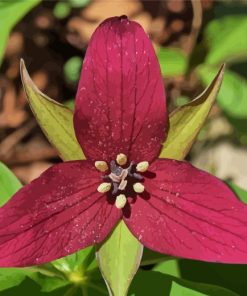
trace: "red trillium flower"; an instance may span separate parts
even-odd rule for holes
[[[247,207],[237,199],[229,188],[215,177],[194,167],[187,162],[158,158],[168,127],[168,118],[162,79],[158,62],[149,39],[139,24],[130,21],[125,17],[114,17],[103,22],[94,33],[87,50],[77,94],[74,121],[75,133],[87,160],[69,161],[55,165],[47,170],[38,178],[17,192],[7,204],[0,209],[0,266],[26,266],[44,263],[67,255],[85,247],[102,242],[122,218],[132,233],[145,247],[170,255],[207,261],[233,263],[247,263]]]

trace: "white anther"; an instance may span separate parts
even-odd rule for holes
[[[116,197],[115,206],[119,209],[125,208],[123,207],[126,205],[127,199],[125,195],[123,194],[121,194]]]
[[[144,192],[145,188],[143,184],[139,183],[135,183],[133,186],[133,188],[136,193],[140,193]]]
[[[119,155],[118,153],[116,160],[119,165],[121,165],[121,166],[126,164],[127,162],[127,156],[125,154],[121,153]]]
[[[145,161],[138,163],[136,167],[136,171],[141,172],[146,172],[148,170],[149,166],[149,162]]]
[[[111,188],[111,183],[107,183],[106,182],[102,183],[98,186],[97,191],[101,193],[103,193],[108,192]]]
[[[95,161],[95,165],[96,169],[100,171],[100,172],[104,172],[108,170],[108,166],[106,162],[104,161]]]

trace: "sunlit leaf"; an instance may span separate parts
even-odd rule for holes
[[[186,287],[184,287],[173,281],[172,284],[171,290],[170,292],[170,296],[198,296],[209,295],[191,289]]]
[[[23,270],[15,268],[1,268],[0,271],[0,291],[19,285],[25,278],[27,274],[25,270]]]
[[[174,294],[174,289],[172,292],[173,286],[172,288],[174,282],[183,288],[186,293],[186,288],[192,290],[196,293],[196,292],[212,296],[217,296],[221,295],[228,296],[237,296],[237,294],[233,292],[222,287],[206,284],[193,282],[186,280],[180,279],[170,275],[164,273],[153,271],[139,271],[134,279],[130,288],[129,295],[132,296],[155,295],[156,296],[171,296],[169,295],[178,296],[182,294]],[[187,295],[199,295],[201,294],[184,294]]]
[[[47,137],[53,146],[58,150],[59,154],[63,160],[69,160],[84,159],[85,157],[75,137],[73,125],[73,114],[71,110],[63,105],[51,99],[38,90],[31,79],[26,69],[24,62],[22,60],[21,65],[21,72],[24,89],[25,89],[28,101],[33,112],[40,126]]]
[[[21,184],[20,182],[15,176],[4,164],[0,162],[0,206],[4,205],[18,189],[20,189],[22,185]]]
[[[161,69],[162,75],[166,77],[171,77],[185,74],[186,68],[187,70],[187,65],[188,61],[186,56],[183,52],[182,50],[175,48],[165,48],[163,47],[158,50],[157,55]]]
[[[225,183],[227,183],[227,184],[232,190],[240,200],[247,204],[247,191],[246,191],[235,184],[233,182],[229,181]]]
[[[40,285],[40,288],[42,292],[50,292],[55,290],[59,288],[67,286],[71,284],[68,280],[62,278],[56,277],[49,277],[39,273],[34,273],[29,277],[33,280],[38,284]]]
[[[173,260],[168,260],[159,264],[156,265],[152,270],[160,272],[174,276],[180,278],[181,276],[181,274],[178,262],[179,259],[171,259]]]
[[[143,248],[139,242],[129,231],[127,227],[122,220],[114,230],[108,239],[100,246],[97,253],[97,258],[101,272],[107,284],[109,290],[112,295],[117,296],[122,296],[126,295],[130,284],[139,266],[142,254]]]
[[[170,126],[167,138],[164,143],[160,154],[160,158],[170,158],[179,160],[184,159],[194,142],[208,115],[211,108],[214,103],[220,87],[222,81],[224,70],[224,66],[222,66],[215,78],[203,93],[199,95],[196,99],[187,104],[180,107],[174,110],[171,114],[169,118],[170,122]]]
[[[1,64],[9,34],[17,22],[30,10],[41,1],[39,0],[31,0],[27,1],[21,0],[23,1],[0,1],[0,55],[0,64]]]
[[[218,104],[221,108],[228,116],[238,118],[240,119],[247,118],[247,82],[244,78],[233,72],[229,70],[225,70],[224,79],[220,90],[217,99]],[[216,68],[208,66],[204,64],[197,68],[197,72],[204,85],[207,85],[212,78],[216,72]]]
[[[50,263],[54,266],[59,270],[66,273],[80,269],[84,270],[88,270],[88,268],[92,263],[93,267],[96,267],[96,262],[95,257],[95,248],[93,247],[89,247],[75,253],[52,262]],[[93,264],[93,260],[95,263]]]
[[[205,31],[205,38],[208,44],[209,52],[206,58],[206,63],[211,65],[215,64],[219,64],[223,62],[229,62],[238,60],[247,59],[247,40],[246,36],[247,28],[247,18],[244,14],[243,16],[237,15],[232,15],[226,17],[217,19],[210,22]]]
[[[75,287],[68,286],[57,289],[48,293],[46,292],[42,292],[39,285],[29,279],[24,280],[19,286],[13,287],[7,290],[1,291],[0,292],[0,296],[49,296],[81,296],[81,289],[78,288],[80,287],[73,286]],[[93,294],[93,296],[95,296],[98,294]],[[91,292],[90,295],[91,296]]]

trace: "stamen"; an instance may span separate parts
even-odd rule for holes
[[[135,183],[133,186],[133,188],[136,193],[140,193],[144,192],[145,188],[143,184],[139,183]]]
[[[119,190],[125,190],[125,189],[127,185],[127,180],[122,180],[119,186],[118,187]]]
[[[125,195],[123,194],[121,194],[116,197],[115,206],[119,209],[125,208],[123,207],[126,205],[127,199]]]
[[[106,182],[102,183],[98,186],[97,191],[101,193],[103,193],[108,192],[111,188],[111,183],[107,183]]]
[[[146,172],[148,170],[149,166],[149,162],[145,161],[138,163],[136,167],[136,171],[141,172]]]
[[[121,166],[126,164],[127,162],[127,156],[124,154],[121,153],[117,155],[116,161],[120,166],[121,164]]]
[[[108,170],[108,166],[106,162],[104,161],[95,161],[95,165],[96,169],[100,171],[100,172],[104,172]]]

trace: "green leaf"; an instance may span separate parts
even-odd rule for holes
[[[229,70],[225,70],[224,78],[221,89],[217,98],[217,101],[222,110],[224,111],[227,116],[233,117],[241,119],[242,118],[247,118],[247,84],[246,80],[237,74]],[[197,73],[205,86],[208,83],[216,73],[216,69],[207,65],[203,64],[197,68]]]
[[[225,183],[227,183],[227,184],[232,190],[241,201],[247,204],[247,191],[246,191],[235,184],[233,182],[229,181]]]
[[[20,186],[22,186],[20,182],[16,177],[4,164],[0,162],[0,206],[3,206],[11,197],[14,193],[22,187]]]
[[[163,296],[167,296],[171,295],[175,296],[176,294],[172,294],[172,287],[174,282],[179,285],[185,287],[187,293],[186,288],[193,290],[193,293],[201,293],[212,296],[217,296],[221,295],[228,296],[237,296],[237,294],[231,291],[219,286],[193,282],[186,280],[180,279],[170,275],[154,271],[139,271],[136,276],[130,288],[129,295],[132,296],[141,296],[148,295]],[[196,294],[190,294],[195,296]],[[177,294],[178,295],[182,294]]]
[[[13,287],[7,290],[2,291],[2,293],[0,290],[0,296],[31,296],[29,295],[36,296],[81,296],[81,290],[77,287],[63,287],[55,290],[48,293],[46,292],[42,292],[39,285],[31,280],[29,279],[24,280],[19,286]]]
[[[80,75],[81,68],[82,64],[82,60],[81,57],[77,56],[73,56],[75,57],[72,57],[68,60],[66,62],[64,66],[64,72],[66,80],[71,83],[75,83],[74,84],[78,82]]]
[[[214,79],[204,92],[198,96],[195,100],[174,110],[169,117],[170,125],[167,138],[164,143],[159,158],[169,158],[181,160],[185,157],[193,144],[209,113],[214,103],[220,87],[222,81],[224,70],[224,65],[223,65]]]
[[[183,51],[179,49],[175,48],[163,48],[163,47],[158,50],[157,55],[161,69],[161,72],[163,76],[168,77],[172,77],[185,74],[187,68],[188,62],[187,58]]]
[[[81,148],[78,143],[75,136],[73,124],[73,114],[71,110],[63,105],[51,99],[45,95],[35,86],[28,73],[26,69],[25,65],[23,61],[21,61],[21,72],[23,85],[27,96],[28,101],[33,112],[40,126],[48,139],[51,143],[58,151],[61,157],[64,161],[68,160],[72,160],[85,159],[84,155]]]
[[[25,278],[27,274],[24,269],[10,268],[1,268],[0,271],[0,291],[19,285]]]
[[[207,294],[201,293],[199,292],[183,286],[179,284],[174,281],[172,283],[170,294],[170,296],[198,296],[209,295]]]
[[[136,238],[132,235],[123,221],[121,221],[114,230],[106,241],[98,247],[97,258],[101,272],[107,284],[108,289],[110,294],[116,296],[122,296],[126,295],[130,284],[139,266],[141,259],[143,247]]]
[[[78,269],[82,269],[82,272],[89,269],[88,268],[89,266],[94,265],[94,267],[96,267],[95,253],[95,248],[93,247],[89,247],[75,253],[52,262],[50,263],[54,266],[59,270],[66,273],[78,270]],[[93,263],[95,260],[94,264]]]
[[[205,37],[207,41],[209,48],[209,52],[206,58],[205,63],[213,65],[214,64],[219,64],[223,62],[230,62],[247,58],[247,40],[246,36],[247,28],[247,18],[244,14],[243,16],[237,15],[232,15],[222,18],[220,18],[210,22],[205,31]]]
[[[192,282],[196,282],[199,284],[202,282],[212,285],[221,286],[225,288],[233,291],[239,295],[246,295],[247,287],[246,277],[247,271],[247,265],[227,264],[220,264],[181,259],[177,261],[179,270],[182,278],[185,280]],[[162,271],[166,274],[165,270]],[[221,296],[226,294],[222,293]],[[201,290],[200,292],[206,292]]]
[[[55,290],[59,288],[67,286],[71,284],[68,280],[62,278],[56,277],[49,277],[39,273],[34,273],[29,277],[38,284],[40,285],[42,293],[43,292],[50,292]]]
[[[41,1],[39,0],[30,0],[28,1],[23,0],[19,1],[1,1],[0,4],[0,29],[1,27],[0,34],[0,64],[1,64],[9,34],[17,22],[30,10]]]
[[[179,259],[171,259],[173,260],[168,260],[157,265],[151,270],[156,271],[171,275],[180,278],[181,276],[181,274],[178,262]]]

